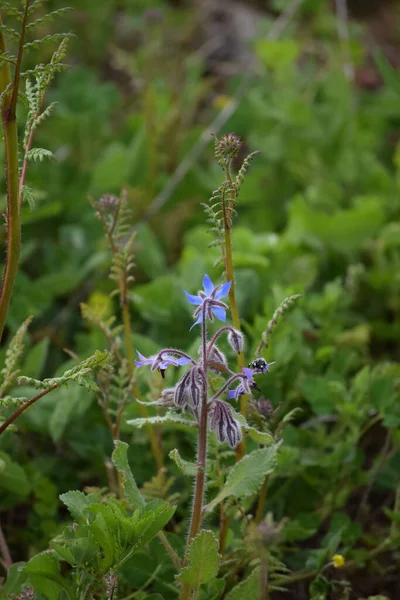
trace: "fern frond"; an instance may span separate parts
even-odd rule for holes
[[[41,148],[33,148],[27,152],[25,157],[29,160],[38,161],[42,162],[45,159],[57,160],[56,159],[54,155],[51,151]]]
[[[92,377],[93,371],[100,368],[105,369],[111,368],[110,363],[111,356],[108,350],[97,351],[91,356],[74,367],[65,371],[61,377],[53,378],[48,378],[41,381],[33,378],[22,376],[18,378],[19,385],[31,385],[37,389],[45,390],[50,387],[66,385],[73,381],[84,387],[92,392],[97,392],[101,390]]]
[[[17,42],[19,42],[20,38],[20,33],[16,30],[4,24],[0,24],[0,31],[3,31],[6,35],[12,39]]]
[[[1,8],[1,12],[5,15],[12,17],[19,21],[23,21],[23,11],[20,10],[13,5],[7,2],[2,2]]]
[[[22,189],[22,201],[24,202],[26,201],[31,209],[35,209],[35,197],[34,197],[32,189],[25,185],[24,185]]]
[[[246,157],[239,171],[234,180],[234,185],[237,196],[240,191],[241,186],[243,183],[249,169],[251,163],[256,156],[262,153],[259,151],[254,151]]]
[[[69,32],[62,33],[58,33],[50,34],[34,41],[25,43],[23,47],[26,54],[33,50],[37,50],[46,45],[57,41],[65,39],[67,37],[71,37],[73,34]]]
[[[33,0],[30,5],[28,9],[28,15],[30,15],[36,10],[42,6],[46,0]]]
[[[69,64],[60,63],[52,65],[47,64],[47,65],[40,64],[31,69],[21,72],[20,77],[24,79],[30,76],[35,77],[40,74],[47,73],[50,71],[53,73],[62,71],[69,68]]]
[[[45,119],[49,117],[54,109],[57,105],[59,103],[55,102],[52,102],[54,103],[49,104],[43,111],[33,122],[32,127],[35,128],[39,126]]]
[[[30,23],[27,27],[27,31],[31,30],[48,22],[52,21],[57,17],[64,14],[73,9],[70,7],[65,7],[52,11]]]
[[[256,353],[259,353],[263,346],[268,349],[269,339],[272,332],[273,328],[277,325],[279,318],[285,314],[289,310],[293,304],[295,302],[303,296],[300,294],[295,294],[284,299],[274,313],[271,320],[268,323],[267,328],[262,335],[262,339]]]
[[[24,338],[28,328],[33,318],[34,317],[28,317],[18,329],[11,341],[6,352],[5,364],[3,368],[0,372],[0,378],[2,382],[0,386],[0,397],[3,396],[4,392],[11,387],[18,374],[17,364],[24,350]]]
[[[0,406],[3,410],[3,408],[8,408],[18,406],[25,403],[28,399],[27,397],[15,397],[7,395],[8,396],[0,397]]]
[[[0,54],[0,66],[5,62],[15,65],[17,61],[16,56],[11,53],[11,52],[6,51],[1,53]]]

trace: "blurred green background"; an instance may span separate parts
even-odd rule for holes
[[[396,2],[367,3],[351,2],[348,42],[333,2],[305,0],[291,16],[292,1],[248,2],[188,2],[152,0],[75,0],[64,17],[33,32],[38,38],[54,31],[73,31],[68,57],[70,68],[57,76],[46,101],[59,103],[52,117],[38,130],[34,145],[52,150],[56,162],[31,164],[27,182],[35,197],[35,207],[23,206],[23,254],[8,319],[9,337],[28,315],[34,316],[22,372],[31,377],[49,377],[66,369],[65,347],[81,358],[106,345],[103,335],[80,317],[80,301],[119,314],[118,301],[108,297],[113,285],[108,277],[110,258],[101,226],[88,200],[126,188],[137,231],[135,282],[130,293],[134,345],[147,355],[162,345],[192,349],[197,334],[189,332],[191,313],[180,289],[197,290],[205,271],[217,281],[222,267],[213,268],[220,249],[207,247],[211,239],[202,206],[222,181],[222,173],[213,157],[213,134],[233,131],[243,139],[243,154],[259,149],[242,190],[233,237],[239,307],[250,361],[275,307],[288,295],[300,293],[305,297],[275,330],[266,358],[277,362],[272,373],[261,382],[264,396],[283,411],[303,407],[301,422],[286,428],[279,475],[274,481],[268,503],[276,517],[291,517],[285,539],[292,569],[316,564],[315,534],[321,547],[340,529],[342,545],[362,561],[360,544],[377,544],[391,519],[381,511],[393,505],[400,464],[399,355],[400,321],[400,77],[399,8]],[[82,388],[53,392],[20,419],[24,437],[9,433],[0,440],[1,454],[14,466],[13,477],[0,480],[2,522],[15,556],[21,560],[44,548],[60,527],[58,493],[88,485],[104,485],[107,480],[104,463],[113,445],[94,399]],[[136,478],[142,484],[154,469],[144,433],[136,432],[131,457]],[[165,449],[190,444],[182,433],[166,430]],[[209,125],[234,102],[235,108],[220,130]],[[55,49],[49,46],[26,61],[46,61]],[[357,511],[366,486],[372,485],[361,515]],[[62,7],[61,0],[49,1],[43,11]],[[367,592],[362,581],[354,583],[360,595]],[[26,109],[20,105],[21,131]],[[125,438],[132,442],[132,432],[126,427]],[[129,406],[128,416],[136,415],[136,407]],[[380,454],[388,435],[388,451]]]

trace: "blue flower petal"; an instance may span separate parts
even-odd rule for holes
[[[212,310],[212,311],[216,318],[224,322],[226,321],[226,311],[224,308],[220,307],[214,307],[213,305]]]
[[[215,297],[216,299],[220,299],[228,295],[229,292],[232,284],[232,281],[230,281],[222,285],[218,292],[216,293]]]
[[[236,398],[236,390],[231,390],[228,392],[227,399],[229,400],[235,398]]]
[[[202,323],[202,314],[201,311],[197,319],[190,329],[189,331],[190,331],[198,324]]]
[[[209,296],[210,296],[215,286],[210,278],[206,273],[203,278],[203,288],[208,297]]]
[[[183,290],[189,303],[193,305],[201,305],[203,301],[199,296],[194,295],[190,294],[184,290]]]
[[[246,377],[248,381],[251,381],[253,378],[253,374],[254,374],[253,370],[249,368],[243,367],[242,370]]]
[[[185,357],[182,357],[175,359],[178,364],[178,365],[182,366],[191,362],[191,359]]]
[[[134,361],[136,366],[138,367],[142,367],[146,365],[145,364],[143,361],[138,361],[136,360]]]
[[[147,358],[143,355],[137,350],[136,351],[139,357],[140,361],[144,362],[144,364],[149,364],[153,361],[152,360]]]

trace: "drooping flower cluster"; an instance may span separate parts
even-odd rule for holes
[[[201,324],[202,340],[197,361],[181,350],[170,348],[160,350],[157,354],[147,358],[138,352],[139,360],[135,361],[137,367],[150,366],[152,370],[159,370],[163,377],[168,366],[182,366],[190,364],[189,368],[174,387],[164,390],[159,403],[177,408],[194,416],[200,424],[201,413],[207,416],[208,427],[215,432],[219,442],[227,442],[232,448],[236,447],[242,438],[241,425],[235,417],[230,405],[220,398],[226,394],[226,400],[237,399],[243,394],[251,394],[253,389],[260,390],[253,375],[266,373],[271,365],[262,358],[257,358],[239,373],[231,371],[225,357],[216,344],[219,337],[226,334],[228,342],[235,352],[240,353],[243,349],[243,334],[227,324],[220,328],[208,342],[206,320],[213,321],[215,317],[225,323],[227,306],[221,299],[229,294],[231,282],[215,286],[208,275],[203,276],[203,289],[195,295],[185,292],[188,301],[197,307],[193,315],[195,321],[191,329],[196,325]],[[210,396],[207,375],[209,370],[230,376],[219,390]]]

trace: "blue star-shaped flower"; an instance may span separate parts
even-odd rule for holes
[[[159,369],[162,375],[166,369],[169,365],[178,366],[182,366],[191,362],[192,362],[190,358],[182,357],[177,358],[170,354],[164,354],[160,362],[156,354],[147,358],[138,351],[137,352],[140,360],[134,360],[137,367],[149,366],[153,369]]]
[[[203,306],[205,301],[207,301],[207,316],[212,320],[214,315],[218,319],[224,322],[226,321],[226,313],[227,305],[220,300],[228,295],[232,283],[231,281],[220,285],[215,286],[209,276],[205,274],[203,278],[203,287],[204,291],[200,290],[197,295],[190,294],[184,290],[186,296],[190,304],[198,306],[193,315],[197,319],[191,329],[196,325],[202,323],[203,315]]]

